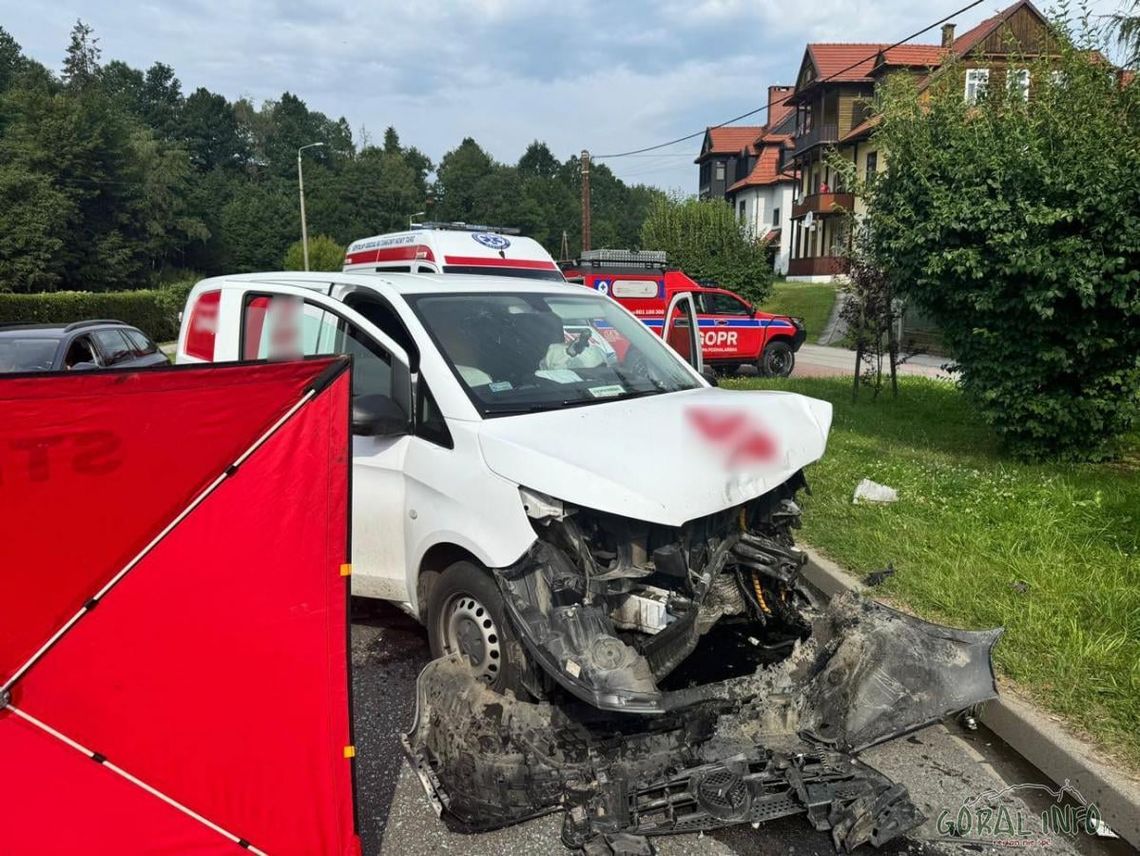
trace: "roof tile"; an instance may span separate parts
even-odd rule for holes
[[[707,132],[711,139],[711,146],[705,154],[734,154],[750,146],[760,135],[763,130],[761,126],[724,126],[720,127],[707,128]]]

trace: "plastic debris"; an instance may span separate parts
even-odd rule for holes
[[[853,504],[859,504],[863,502],[878,503],[889,503],[898,501],[898,494],[897,490],[865,478],[856,487],[853,498]]]
[[[880,585],[889,577],[895,575],[896,570],[890,562],[885,568],[866,574],[863,579],[864,585],[871,587]]]

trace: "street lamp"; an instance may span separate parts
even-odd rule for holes
[[[418,217],[426,216],[426,211],[420,211],[422,212],[417,212],[409,216],[409,229],[413,228],[413,224],[414,220]]]
[[[307,230],[303,182],[302,159],[302,153],[305,149],[325,146],[325,142],[315,142],[300,147],[297,151],[297,163],[300,205],[304,271],[309,271],[309,260]]]

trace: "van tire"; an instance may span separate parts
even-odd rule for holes
[[[789,342],[782,340],[777,340],[769,343],[764,349],[757,364],[758,373],[765,377],[787,377],[791,374],[795,364],[795,353]]]
[[[527,697],[522,680],[527,668],[523,647],[507,618],[501,593],[485,568],[473,562],[464,560],[453,563],[433,582],[426,611],[429,643],[433,659],[459,651],[476,671],[477,677],[497,692],[513,691],[520,698]]]

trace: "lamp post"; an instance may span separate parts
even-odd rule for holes
[[[297,151],[297,162],[300,208],[302,239],[304,270],[309,271],[309,261],[307,229],[303,182],[302,153],[305,149],[325,146],[325,142],[315,142],[300,147]]]
[[[417,212],[409,216],[409,229],[412,229],[415,218],[419,217],[426,216],[426,211],[420,211],[422,212]]]

